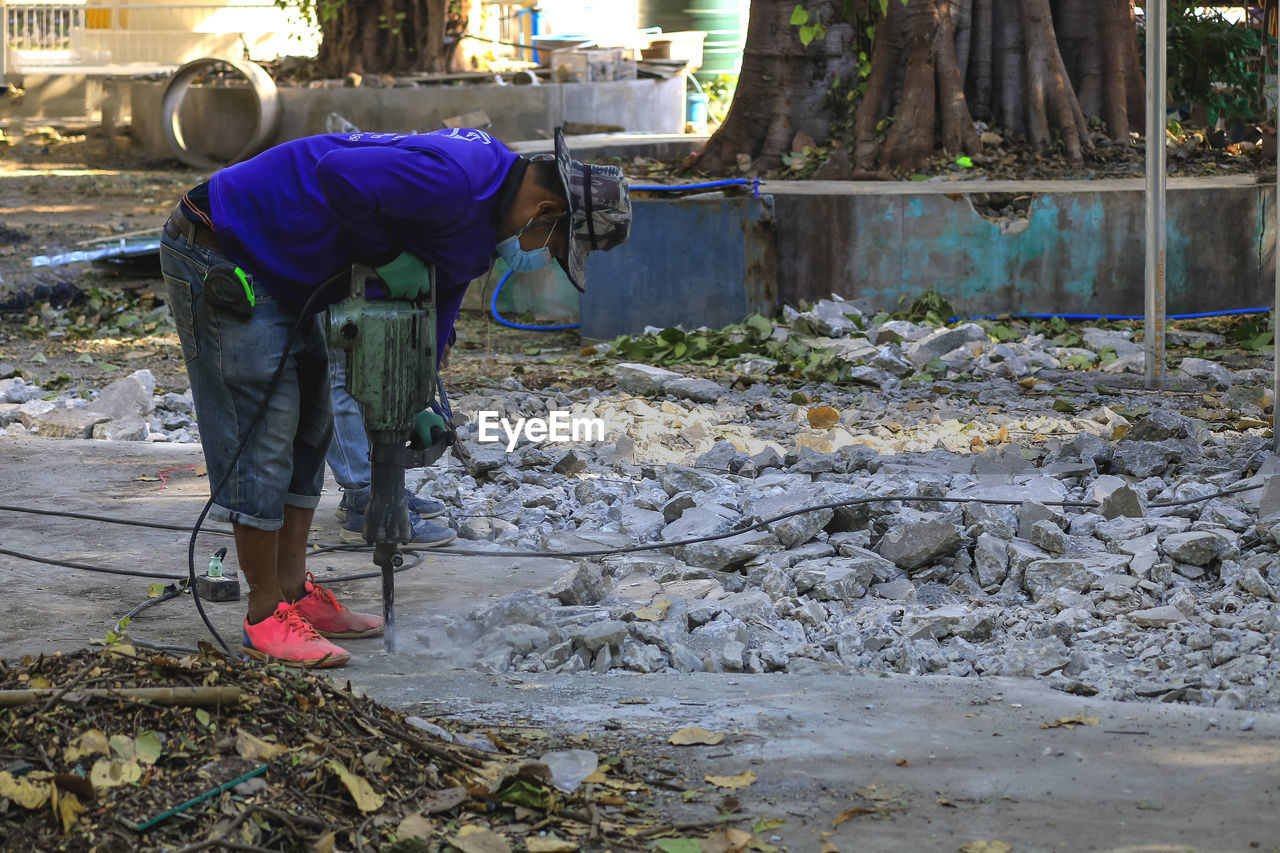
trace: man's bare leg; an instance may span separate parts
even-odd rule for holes
[[[279,531],[269,531],[240,524],[233,524],[237,558],[248,587],[247,619],[250,624],[256,624],[271,616],[275,611],[278,603],[283,600],[277,570]]]
[[[306,595],[305,584],[307,543],[315,509],[286,506],[284,510],[284,522],[276,542],[275,559],[279,588],[284,600],[291,603]]]

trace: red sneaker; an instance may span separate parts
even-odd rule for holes
[[[277,662],[289,666],[312,667],[327,667],[345,664],[351,657],[347,651],[323,638],[301,613],[286,603],[281,602],[272,616],[251,626],[246,617],[244,626],[243,649],[254,659]]]
[[[305,583],[306,595],[293,603],[292,607],[311,624],[322,637],[351,639],[378,636],[383,632],[384,620],[380,616],[355,612],[338,602],[330,590],[314,582],[313,574],[308,571]]]

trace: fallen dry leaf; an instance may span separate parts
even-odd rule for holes
[[[158,733],[151,731],[147,731],[139,734],[135,741],[135,751],[137,760],[148,765],[156,764],[163,752],[163,745]]]
[[[1079,714],[1068,717],[1059,718],[1050,723],[1041,724],[1041,729],[1060,728],[1073,729],[1076,725],[1091,726],[1095,726],[1100,724],[1100,719],[1090,715],[1082,714]]]
[[[752,834],[735,828],[726,827],[707,838],[701,841],[701,853],[741,853],[747,849],[754,837]]]
[[[465,788],[453,787],[436,791],[430,791],[425,794],[420,801],[422,810],[427,814],[434,814],[450,810],[466,802],[470,798]]]
[[[643,621],[656,622],[663,620],[672,602],[665,600],[661,600],[646,606],[639,608],[633,612],[637,620]]]
[[[110,750],[119,759],[123,761],[130,761],[137,758],[136,743],[134,738],[124,735],[114,735],[109,738]]]
[[[844,822],[856,816],[891,813],[905,810],[905,806],[881,806],[879,807],[854,807],[841,812],[833,821],[833,828],[838,827]]]
[[[456,835],[449,838],[448,842],[464,853],[511,853],[511,846],[505,837],[492,831],[472,824],[462,827]]]
[[[69,834],[73,827],[77,825],[81,814],[85,812],[85,807],[74,794],[66,792],[59,795],[55,789],[52,795],[57,798],[56,803],[56,811],[60,820],[63,834]]]
[[[863,786],[855,789],[856,794],[866,799],[881,802],[895,800],[901,797],[905,793],[905,788],[901,786],[889,787],[884,787],[874,784]]]
[[[432,821],[418,814],[410,814],[403,818],[398,825],[395,833],[397,840],[429,842],[434,833],[434,825]]]
[[[755,782],[758,778],[757,774],[749,770],[738,774],[729,776],[721,776],[705,775],[703,780],[717,787],[732,789],[747,787]]]
[[[686,727],[677,731],[669,738],[669,742],[674,745],[716,745],[723,741],[725,735],[719,731],[714,733],[699,727]]]
[[[382,807],[385,797],[376,791],[367,780],[353,773],[340,762],[336,760],[329,760],[326,765],[330,771],[337,775],[349,792],[357,807],[361,811],[366,813],[376,811]]]
[[[391,759],[378,753],[377,751],[370,751],[361,756],[361,761],[365,768],[372,773],[381,775],[385,773],[389,768],[391,764]]]
[[[95,790],[101,790],[107,788],[128,784],[138,781],[142,775],[141,769],[136,761],[125,761],[103,758],[96,761],[90,773],[90,780]]]
[[[278,744],[272,743],[243,730],[237,729],[235,747],[238,754],[248,760],[257,762],[270,761],[283,753],[285,749]]]
[[[959,853],[1008,853],[1012,850],[1012,846],[1004,842],[996,840],[980,840],[967,843],[963,845],[959,848]]]
[[[87,730],[65,750],[64,757],[68,764],[72,764],[82,757],[97,754],[108,754],[110,749],[107,736],[101,731],[95,728]]]
[[[910,767],[912,766],[908,759],[903,758],[896,761],[896,766],[901,767]]]
[[[840,853],[839,849],[833,844],[830,841],[824,840],[820,848],[820,853]]]
[[[547,836],[529,836],[524,839],[527,850],[531,853],[573,853],[579,849],[579,845],[571,840],[558,838],[552,834]]]
[[[32,810],[42,808],[52,795],[53,786],[51,781],[35,778],[38,774],[31,774],[27,777],[15,778],[9,771],[0,772],[0,798],[6,798],[21,807]]]

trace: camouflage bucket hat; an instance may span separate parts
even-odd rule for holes
[[[611,250],[628,239],[632,215],[628,187],[622,168],[587,164],[572,159],[564,141],[562,128],[557,127],[554,135],[555,155],[562,183],[565,188],[569,209],[570,235],[567,257],[559,260],[572,284],[582,293],[585,288],[585,263],[588,253],[597,250]]]

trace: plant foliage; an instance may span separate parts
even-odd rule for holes
[[[1259,58],[1263,47],[1261,31],[1238,26],[1226,20],[1219,12],[1200,9],[1194,4],[1175,2],[1168,5],[1167,20],[1167,75],[1169,96],[1178,104],[1197,103],[1207,106],[1211,127],[1221,119],[1227,124],[1260,119],[1264,110],[1255,60]],[[1141,48],[1145,52],[1145,29],[1140,29]]]

